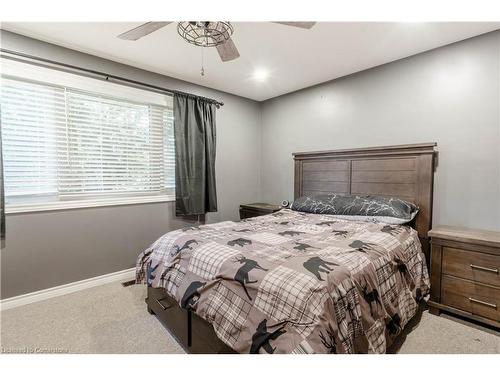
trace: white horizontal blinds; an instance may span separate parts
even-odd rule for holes
[[[165,186],[168,194],[175,194],[175,154],[174,131],[174,123],[173,110],[168,109],[163,111],[164,137],[164,160]]]
[[[67,105],[67,150],[60,159],[59,187],[61,195],[103,194],[131,192],[161,193],[165,189],[165,183],[163,145],[164,132],[163,113],[166,109],[158,106],[133,103],[129,101],[93,95],[68,89],[66,93]]]
[[[166,101],[163,96],[152,97],[151,102],[136,101],[65,87],[59,87],[48,84],[28,82],[18,78],[2,77],[1,112],[6,195],[8,203],[23,203],[33,196],[39,201],[50,195],[49,200],[67,200],[91,197],[172,194],[175,186],[173,125],[172,110],[165,105],[158,104]]]
[[[4,178],[6,201],[17,196],[28,196],[53,195],[57,194],[57,128],[65,126],[65,110],[64,89],[56,87],[6,78],[2,78],[1,83],[1,119],[4,165]]]

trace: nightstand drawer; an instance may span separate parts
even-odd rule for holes
[[[271,214],[276,212],[282,209],[281,206],[265,203],[252,203],[250,204],[243,204],[239,206],[240,219],[245,219],[265,215]]]
[[[258,210],[246,209],[240,208],[240,219],[245,219],[260,216],[265,215],[270,213],[267,212],[260,211]]]
[[[500,321],[500,289],[450,276],[443,275],[441,286],[441,303],[476,315],[496,321]]]
[[[500,287],[500,277],[499,273],[500,265],[500,256],[470,251],[448,247],[443,247],[442,273],[475,281]]]

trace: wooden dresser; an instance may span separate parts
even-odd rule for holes
[[[431,240],[431,297],[428,303],[431,313],[439,314],[441,310],[453,313],[500,328],[500,232],[476,230],[456,227],[440,226],[433,229],[428,233]]]

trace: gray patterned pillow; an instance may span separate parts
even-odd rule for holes
[[[418,211],[418,207],[414,204],[397,198],[390,198],[378,196],[364,195],[319,194],[311,196],[303,196],[294,201],[291,207],[292,210],[310,213],[334,215],[342,219],[381,222],[391,224],[402,224],[410,222],[416,215]]]

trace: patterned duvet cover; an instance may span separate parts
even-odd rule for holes
[[[417,232],[406,226],[340,220],[329,215],[311,214],[284,209],[276,213],[236,222],[224,222],[181,229],[165,234],[139,256],[137,262],[137,282],[147,282],[148,286],[165,288],[179,303],[182,308],[190,309],[212,324],[219,339],[239,353],[383,353],[418,309],[418,303],[429,292],[429,279]]]

